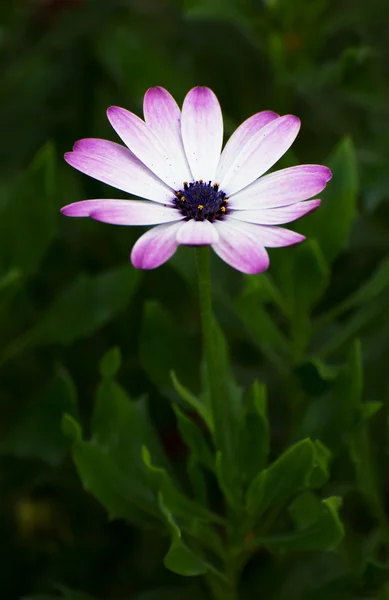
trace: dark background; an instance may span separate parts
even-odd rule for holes
[[[186,450],[177,433],[169,401],[173,393],[168,372],[173,366],[186,384],[198,392],[200,338],[192,252],[182,247],[171,262],[154,272],[140,273],[127,263],[130,249],[139,234],[138,228],[117,228],[87,220],[69,220],[59,214],[61,205],[86,198],[123,196],[71,169],[61,158],[77,139],[89,136],[117,140],[104,115],[111,103],[141,114],[143,93],[154,84],[166,87],[180,103],[191,86],[206,85],[215,90],[223,110],[227,137],[243,119],[263,109],[299,115],[303,128],[285,165],[300,162],[328,164],[328,157],[340,146],[357,165],[358,189],[350,214],[341,200],[324,223],[315,226],[336,235],[345,228],[344,244],[330,259],[331,274],[312,315],[327,314],[382,266],[377,280],[362,304],[332,313],[321,335],[328,347],[320,352],[321,338],[313,342],[313,354],[333,367],[344,363],[355,335],[363,340],[365,399],[380,404],[370,421],[371,459],[366,468],[375,478],[377,497],[363,489],[345,439],[344,411],[339,396],[330,407],[321,400],[313,417],[278,379],[276,364],[285,360],[306,397],[324,399],[330,376],[304,355],[285,359],[270,334],[264,345],[249,333],[238,302],[244,289],[257,285],[213,259],[216,314],[227,336],[237,380],[248,385],[257,376],[268,385],[273,456],[295,438],[299,423],[325,441],[335,456],[331,490],[344,496],[343,513],[347,536],[341,555],[295,556],[276,563],[264,552],[254,556],[243,577],[247,597],[304,599],[389,599],[387,587],[388,432],[389,278],[386,260],[389,248],[389,4],[384,0],[104,0],[18,0],[1,3],[0,50],[0,498],[0,598],[8,600],[30,597],[45,600],[62,585],[105,599],[133,599],[144,591],[169,586],[180,588],[186,581],[166,571],[161,563],[168,541],[117,521],[108,523],[104,509],[82,489],[59,424],[64,411],[79,416],[88,434],[101,356],[112,346],[120,346],[124,360],[118,377],[134,399],[145,393],[161,439],[178,472],[184,468]],[[276,279],[290,250],[272,251]],[[287,327],[271,306],[270,314],[282,329]],[[353,168],[338,161],[337,176]],[[166,598],[189,597],[189,589]],[[62,589],[64,598],[84,600],[68,592]],[[376,561],[368,572],[364,556]],[[315,578],[320,590],[309,596]]]

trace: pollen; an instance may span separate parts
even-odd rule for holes
[[[181,195],[180,200],[181,202],[185,202],[186,200],[185,196]]]
[[[204,205],[200,204],[196,207],[201,211],[204,209]]]
[[[220,209],[221,212],[225,213],[226,211],[226,207],[224,206],[223,205]]]

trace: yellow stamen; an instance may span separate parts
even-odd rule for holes
[[[204,208],[204,206],[200,204],[197,206],[198,210],[202,211]]]
[[[227,207],[223,206],[220,208],[221,212],[224,212],[222,213],[226,212],[226,208]]]
[[[180,202],[185,202],[186,200],[185,196],[181,196],[180,200],[182,201]]]

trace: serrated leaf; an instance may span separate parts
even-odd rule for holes
[[[249,487],[247,494],[246,505],[248,513],[256,518],[256,519],[268,509],[274,510],[277,507],[282,507],[289,499],[308,486],[311,475],[315,465],[315,448],[313,442],[308,438],[297,443],[287,450],[269,467],[258,474]]]
[[[164,559],[165,566],[170,570],[180,575],[187,576],[194,576],[203,574],[208,571],[208,567],[205,561],[184,544],[182,540],[181,531],[176,522],[171,512],[166,506],[163,495],[159,493],[159,504],[161,512],[164,516],[170,530],[172,540],[170,548]]]
[[[147,468],[149,479],[149,487],[157,498],[158,494],[162,494],[171,511],[175,516],[185,520],[189,523],[195,519],[202,520],[206,522],[210,522],[223,523],[223,519],[198,503],[190,499],[179,490],[166,471],[162,468],[154,466],[151,461],[151,456],[145,445],[142,449],[142,455],[144,463]]]
[[[344,537],[344,528],[338,514],[341,503],[340,497],[331,497],[321,501],[311,494],[304,494],[296,499],[290,508],[291,515],[297,526],[294,532],[258,538],[253,541],[253,546],[261,546],[282,551],[293,551],[332,550],[338,546]]]

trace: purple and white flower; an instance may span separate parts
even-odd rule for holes
[[[146,200],[92,199],[71,204],[62,208],[62,214],[73,217],[89,217],[102,222],[119,225],[157,225],[140,237],[132,249],[131,260],[136,268],[153,269],[167,261],[180,245],[210,245],[219,257],[240,271],[250,274],[262,272],[270,266],[266,248],[293,245],[306,239],[302,235],[278,226],[297,219],[314,210],[321,204],[319,199],[308,200],[324,189],[332,174],[327,167],[319,165],[301,165],[265,174],[287,151],[297,136],[300,126],[300,120],[292,115],[281,116],[271,111],[259,112],[243,122],[233,134],[222,151],[223,133],[222,113],[217,97],[208,87],[196,87],[187,94],[181,111],[172,96],[162,87],[148,89],[144,99],[144,120],[123,108],[110,107],[107,112],[109,121],[126,146],[100,139],[84,139],[77,142],[72,151],[65,155],[66,161],[80,171],[113,187]]]

